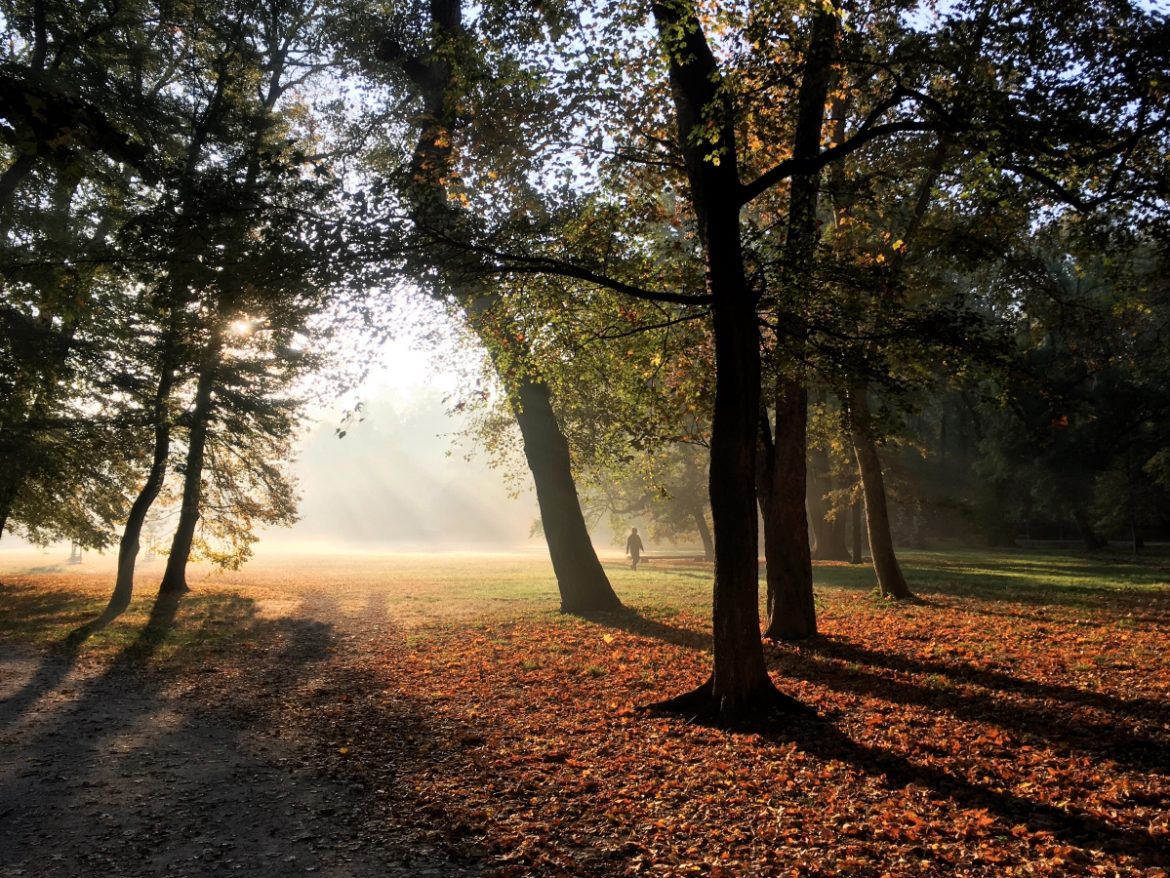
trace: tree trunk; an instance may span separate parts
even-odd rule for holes
[[[513,410],[521,433],[525,455],[534,481],[543,527],[560,592],[562,612],[578,613],[617,609],[621,603],[611,586],[595,553],[581,509],[572,473],[569,448],[552,408],[549,389],[545,383],[521,379],[516,394]]]
[[[740,229],[740,187],[735,136],[718,66],[692,4],[653,2],[652,11],[668,61],[679,136],[705,258],[707,288],[711,298],[716,368],[709,481],[715,550],[715,575],[713,605],[713,670],[710,679],[694,691],[652,706],[729,725],[761,719],[780,709],[800,709],[799,703],[777,691],[766,669],[760,635],[758,600],[758,541],[755,488],[756,450],[761,391],[760,343],[755,299],[746,277]],[[709,131],[710,120],[715,120],[717,142],[698,137],[698,130]],[[712,149],[720,161],[710,160]]]
[[[692,510],[692,517],[694,521],[702,543],[704,552],[704,560],[709,561],[713,561],[715,556],[714,551],[714,543],[711,532],[707,522],[705,508],[698,506]]]
[[[763,513],[766,568],[766,600],[767,616],[764,637],[789,641],[807,638],[817,633],[805,500],[806,468],[807,389],[797,382],[785,381],[777,394],[775,441],[765,420],[761,417],[757,491]]]
[[[761,493],[766,511],[764,518],[768,618],[765,637],[792,640],[806,638],[816,633],[807,506],[807,388],[804,381],[807,353],[809,305],[815,281],[809,267],[815,264],[818,238],[817,211],[820,187],[820,170],[796,175],[791,178],[782,275],[777,320],[788,328],[773,341],[775,423],[774,442],[761,444],[770,445],[771,457],[763,471],[768,477]],[[820,153],[825,112],[838,21],[832,11],[822,8],[813,16],[803,73],[797,97],[797,116],[793,139],[793,157],[798,160],[812,159]],[[786,336],[790,339],[786,349],[781,340]]]
[[[862,518],[862,505],[860,501],[855,501],[852,505],[852,556],[849,561],[854,564],[862,564],[864,560],[863,555],[863,550],[862,529],[863,525]]]
[[[220,346],[216,336],[199,374],[189,433],[180,514],[160,588],[159,594],[179,595],[189,591],[185,575],[201,510],[203,468],[209,424],[212,413],[212,392],[214,388]]]
[[[828,516],[831,507],[824,497],[833,487],[828,454],[823,448],[814,447],[809,449],[808,503],[815,543],[812,554],[812,559],[836,561],[849,560],[849,552],[846,543],[846,520],[844,515],[838,515],[831,520]]]
[[[163,485],[170,451],[171,425],[167,408],[174,381],[173,355],[170,350],[171,339],[163,341],[168,347],[162,358],[163,366],[153,401],[152,412],[154,423],[154,446],[151,465],[146,481],[131,507],[119,546],[117,573],[114,589],[110,600],[100,619],[104,622],[116,617],[126,610],[132,598],[136,560],[140,549],[140,537],[147,516]]]
[[[867,532],[873,564],[882,596],[897,599],[913,599],[897,559],[893,544],[883,474],[876,444],[867,428],[869,413],[864,388],[858,388],[851,395],[850,431],[862,483]]]
[[[1073,516],[1085,548],[1090,551],[1097,551],[1107,547],[1108,541],[1097,533],[1093,527],[1088,514],[1084,508],[1078,506],[1073,508]]]
[[[15,501],[15,497],[14,493],[10,496],[10,492],[5,489],[5,495],[0,498],[0,540],[2,540],[3,536],[12,507]]]

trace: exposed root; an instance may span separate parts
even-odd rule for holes
[[[761,731],[784,725],[794,717],[809,719],[819,717],[815,710],[796,699],[778,690],[769,678],[765,678],[749,695],[740,699],[718,698],[714,695],[713,677],[695,689],[669,699],[640,707],[640,711],[684,717],[685,722],[730,729]]]

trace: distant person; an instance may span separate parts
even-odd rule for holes
[[[632,569],[636,570],[640,560],[640,555],[644,548],[643,543],[638,533],[637,528],[632,528],[626,544],[626,554],[631,557]]]

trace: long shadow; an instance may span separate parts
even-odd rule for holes
[[[75,666],[80,652],[81,640],[67,638],[45,651],[31,677],[17,692],[0,702],[0,730],[20,719],[32,705],[58,686]],[[76,595],[61,591],[45,592],[29,587],[0,584],[6,618],[13,620],[11,627],[27,631],[48,630],[60,623],[62,616],[68,616],[81,603]],[[0,635],[11,626],[0,622]]]
[[[925,787],[954,801],[966,809],[983,808],[1010,824],[1024,823],[1033,831],[1048,831],[1063,841],[1090,849],[1100,849],[1132,857],[1144,864],[1153,866],[1170,864],[1170,849],[1147,832],[1117,826],[1083,811],[1055,807],[1006,792],[990,789],[940,769],[916,764],[888,751],[858,743],[827,722],[797,721],[782,732],[767,733],[766,737],[778,744],[795,743],[801,750],[823,760],[840,760],[853,765],[875,778],[883,778],[890,788],[899,788],[912,784]]]
[[[637,610],[626,607],[617,610],[582,614],[582,618],[599,625],[624,631],[638,636],[657,639],[667,643],[698,651],[709,651],[712,647],[711,635],[672,625],[641,615]]]
[[[1093,721],[1055,709],[1044,709],[1016,703],[1006,705],[997,698],[939,689],[892,679],[875,672],[856,668],[847,670],[814,653],[782,656],[777,669],[785,674],[836,690],[869,697],[881,697],[897,704],[915,704],[947,712],[965,721],[990,722],[1013,731],[1024,739],[1042,739],[1149,773],[1170,774],[1170,742],[1139,735],[1111,723]]]
[[[1004,672],[976,667],[965,663],[959,664],[911,658],[900,654],[870,649],[850,642],[827,637],[821,637],[798,645],[802,654],[810,652],[827,658],[868,665],[911,674],[944,675],[953,679],[1004,692],[1014,692],[1035,698],[1058,700],[1137,718],[1150,719],[1170,711],[1166,701],[1144,698],[1122,698],[1109,693],[1093,692],[1065,684],[1047,683],[1024,679]]]
[[[1088,609],[1100,607],[1102,603],[1121,608],[1133,606],[1143,607],[1158,592],[1153,588],[1160,580],[1155,576],[1135,582],[1136,591],[1103,586],[1037,582],[1030,582],[1016,575],[1006,566],[1001,573],[983,568],[970,569],[975,565],[957,562],[953,565],[942,565],[910,559],[903,565],[912,590],[918,595],[941,594],[975,598],[991,602],[1005,601],[1036,606],[1055,606]],[[872,573],[868,570],[835,565],[818,565],[813,568],[815,585],[866,591],[872,589],[874,582]],[[1022,569],[1033,577],[1042,577],[1047,568],[1039,567]],[[1077,569],[1075,575],[1079,578],[1090,578],[1092,573]],[[1114,576],[1117,568],[1107,567],[1101,569],[1111,571]]]
[[[115,655],[103,672],[77,685],[78,694],[54,716],[17,744],[25,771],[15,772],[11,765],[0,792],[0,867],[12,861],[28,862],[34,832],[43,835],[43,819],[68,830],[83,799],[91,778],[102,777],[103,765],[123,755],[113,744],[126,732],[139,731],[147,751],[160,746],[162,740],[196,721],[206,722],[208,709],[215,710],[216,702],[200,705],[163,696],[163,689],[184,670],[183,651],[202,633],[208,633],[208,643],[224,642],[232,645],[249,639],[280,672],[280,680],[286,684],[297,676],[299,666],[328,655],[332,627],[321,622],[296,620],[258,620],[252,602],[233,599],[163,596],[155,601],[148,620],[134,640]],[[186,623],[172,644],[178,660],[159,664],[151,660],[176,632],[176,614],[194,598],[194,611],[204,615]],[[149,719],[165,706],[180,717],[178,727],[172,722],[155,729]],[[220,726],[229,737],[246,733],[246,729],[226,724]],[[58,683],[69,670],[65,668],[54,675]],[[128,848],[123,852],[128,858],[141,856]],[[169,794],[165,789],[159,791],[164,801]],[[65,780],[68,787],[53,786]],[[198,763],[199,753],[190,754]]]

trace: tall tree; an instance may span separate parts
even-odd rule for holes
[[[505,389],[522,438],[525,457],[533,478],[545,534],[565,613],[616,609],[621,606],[592,547],[573,477],[570,450],[555,414],[548,384],[531,366],[523,337],[508,327],[511,319],[499,290],[492,289],[492,275],[465,254],[451,265],[452,250],[434,245],[474,219],[451,206],[458,194],[450,184],[457,177],[455,145],[459,136],[458,106],[467,97],[458,90],[463,77],[469,76],[468,59],[472,58],[459,0],[434,0],[430,4],[431,34],[423,51],[416,55],[390,37],[381,46],[382,57],[400,64],[418,92],[422,104],[421,125],[411,161],[407,191],[413,221],[422,244],[422,269],[438,279],[437,295],[452,295],[472,331],[483,341]]]

